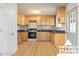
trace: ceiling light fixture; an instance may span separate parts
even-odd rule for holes
[[[40,14],[42,12],[38,10],[33,10],[32,13],[36,14]]]

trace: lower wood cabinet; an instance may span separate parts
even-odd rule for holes
[[[28,33],[26,32],[18,32],[18,44],[22,43],[23,41],[27,41],[28,37]]]
[[[50,41],[50,32],[37,32],[37,41]]]
[[[57,46],[61,46],[65,44],[65,33],[54,33],[54,45]]]
[[[22,32],[22,41],[27,41],[28,37],[28,33],[26,32]]]
[[[19,45],[22,41],[22,32],[18,32],[18,36],[17,34],[18,37],[18,41],[17,39]]]
[[[55,43],[53,42],[54,40],[54,32],[50,32],[50,38],[52,43]]]

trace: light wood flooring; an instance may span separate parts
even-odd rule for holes
[[[57,48],[55,48],[55,46],[50,42],[25,42],[25,41],[19,45],[18,49],[14,55],[12,56],[53,56],[57,55],[58,51],[57,52]]]

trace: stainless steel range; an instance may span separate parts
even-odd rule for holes
[[[36,36],[37,38],[36,33],[37,35],[37,30],[33,29],[35,30],[31,29],[28,31],[28,41],[36,41]]]
[[[36,37],[37,31],[37,25],[36,21],[32,21],[29,23],[28,30],[28,41],[36,41],[36,39],[37,35]]]

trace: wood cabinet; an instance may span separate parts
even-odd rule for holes
[[[28,25],[29,23],[29,19],[28,21],[29,17],[25,16],[25,25]]]
[[[56,17],[56,24],[60,24],[58,23],[63,24],[65,23],[65,7],[61,7],[57,9],[59,10],[58,11]]]
[[[55,46],[59,46],[64,45],[65,41],[65,33],[54,33],[54,44]]]
[[[50,16],[49,21],[49,25],[54,25],[55,20],[54,16]]]
[[[26,19],[25,15],[22,15],[18,14],[17,17],[18,17],[17,20],[17,24],[20,25],[26,25]]]
[[[50,41],[50,32],[37,32],[37,41]]]
[[[26,23],[25,16],[23,15],[21,15],[21,25],[26,25]]]
[[[22,25],[28,25],[29,23],[29,21],[36,21],[37,23],[37,25],[54,25],[54,16],[30,16],[22,15],[18,14],[17,17],[17,24]]]
[[[45,22],[46,24],[44,25],[49,25],[50,23],[50,16],[46,16],[45,19],[46,21]]]
[[[37,25],[41,25],[41,16],[37,16],[36,21],[37,21]]]
[[[28,33],[26,32],[22,32],[22,41],[27,41],[28,37]]]
[[[50,38],[50,32],[47,32],[46,31],[45,36],[46,34],[45,39],[48,41],[52,40]]]
[[[21,15],[18,14],[17,17],[17,24],[20,25],[21,25],[22,20],[21,19]]]
[[[40,41],[41,37],[41,32],[37,32],[37,40],[35,41]]]
[[[45,16],[41,16],[41,25],[46,25],[46,21]]]
[[[53,44],[54,42],[53,43],[54,40],[54,32],[50,32],[50,39]]]
[[[27,41],[28,39],[28,33],[26,32],[18,32],[18,44],[22,43],[23,41]]]
[[[19,45],[22,41],[22,32],[18,32],[18,36],[17,34],[18,37],[18,41],[17,39]]]

